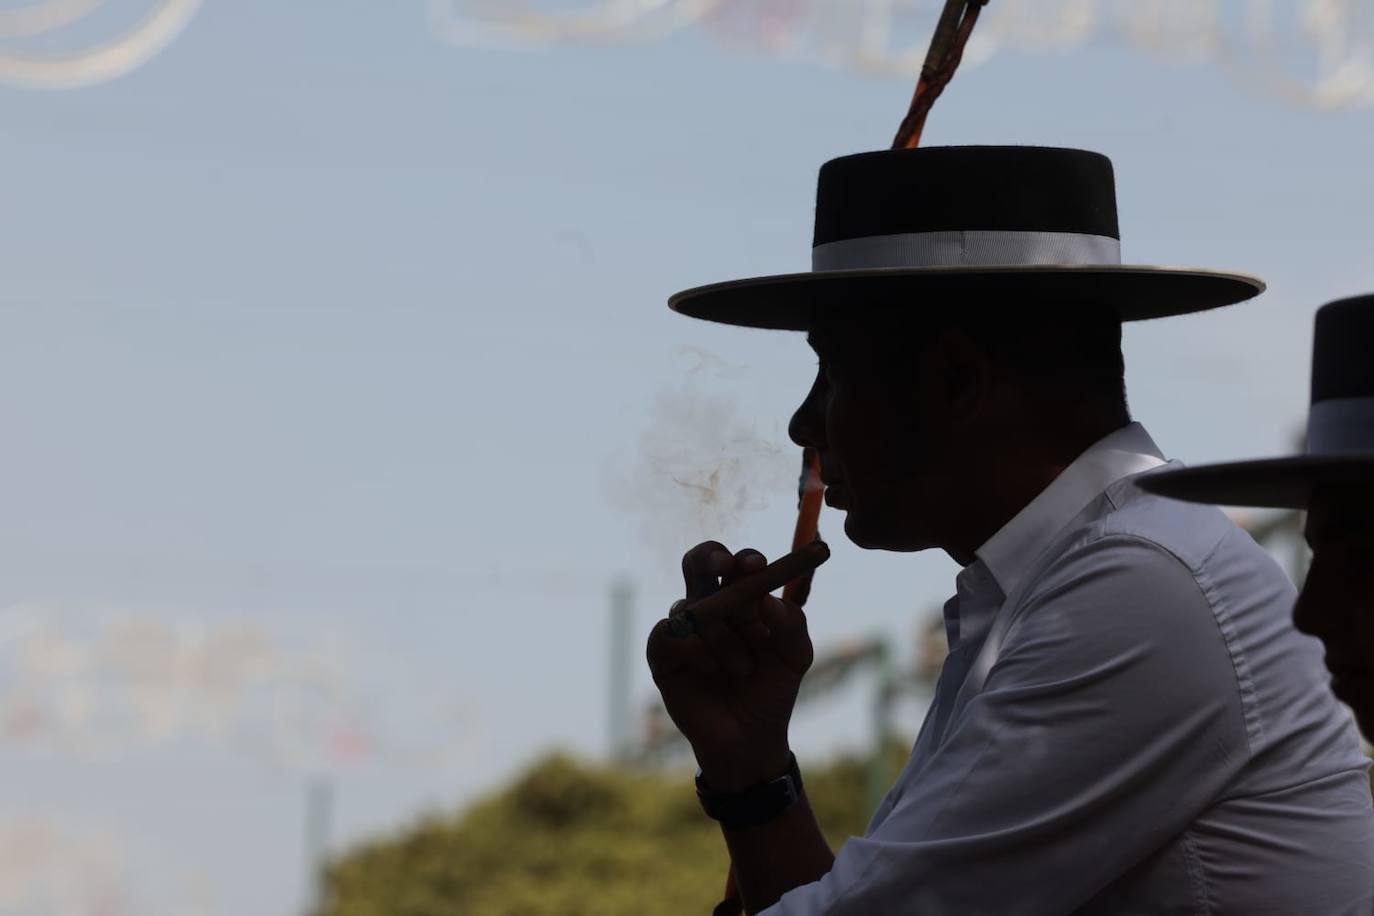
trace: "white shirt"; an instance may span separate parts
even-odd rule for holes
[[[977,559],[960,573],[945,615],[951,650],[909,762],[863,836],[843,844],[828,875],[783,895],[768,916],[1191,914],[1198,916],[1368,916],[1374,909],[1374,820],[1366,761],[1349,718],[1328,692],[1319,644],[1290,627],[1295,589],[1267,553],[1215,508],[1165,500],[1134,487],[1131,477],[1164,463],[1143,427],[1133,423],[1095,444],[977,551]]]

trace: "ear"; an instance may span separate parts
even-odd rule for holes
[[[944,402],[943,407],[951,426],[958,426],[972,420],[986,404],[993,385],[993,368],[987,353],[973,341],[965,331],[953,327],[942,332],[933,350],[932,371]]]

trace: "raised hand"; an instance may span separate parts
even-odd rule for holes
[[[780,775],[788,766],[788,726],[802,677],[811,664],[813,652],[802,608],[767,593],[783,584],[760,575],[767,565],[764,555],[750,548],[733,553],[717,542],[703,542],[686,553],[682,563],[686,595],[651,632],[647,648],[648,662],[668,712],[693,747],[707,783],[721,791],[737,790]],[[813,567],[828,558],[828,548],[818,541],[796,557]]]

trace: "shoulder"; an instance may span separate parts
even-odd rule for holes
[[[1076,537],[1044,565],[1015,603],[1013,628],[1046,636],[1051,631],[1080,643],[1091,642],[1102,648],[1155,645],[1177,642],[1198,645],[1199,637],[1209,637],[1216,628],[1211,599],[1195,570],[1169,546],[1141,532],[1117,530],[1112,526],[1095,524],[1077,533]]]
[[[1296,593],[1290,580],[1271,555],[1217,507],[1167,499],[1141,490],[1131,478],[1113,485],[1098,502],[1062,535],[1037,577],[1031,591],[1038,591],[1066,577],[1081,579],[1087,587],[1140,589],[1154,596],[1166,591],[1177,598],[1193,597],[1211,606],[1273,604],[1287,611]]]
[[[1041,632],[1052,628],[1105,647],[1149,646],[1188,657],[1204,655],[1229,656],[1230,618],[1239,613],[1286,620],[1295,593],[1290,581],[1273,559],[1227,516],[1214,507],[1171,501],[1146,493],[1128,481],[1113,487],[1061,534],[1014,602],[1015,628]]]
[[[985,704],[1008,698],[1008,715],[1024,716],[1026,698],[1034,698],[1064,721],[1080,721],[1135,742],[1162,742],[1176,751],[1185,738],[1235,763],[1248,753],[1243,678],[1236,667],[1226,631],[1208,588],[1190,564],[1191,553],[1155,533],[1103,516],[1069,533],[1071,539],[1040,570],[1008,608],[1002,639],[994,644],[985,683]]]
[[[1076,531],[1070,548],[1089,549],[1095,541],[1107,539],[1134,539],[1172,557],[1185,568],[1194,572],[1201,570],[1218,550],[1234,545],[1234,535],[1245,533],[1217,507],[1168,499],[1144,491],[1131,478],[1113,485],[1103,496],[1101,511]]]
[[[1210,733],[1212,745],[1243,756],[1247,742],[1242,681],[1214,592],[1206,580],[1210,552],[1223,548],[1230,524],[1218,511],[1184,509],[1181,518],[1170,511],[1164,525],[1133,508],[1108,508],[1069,530],[1008,608],[1005,631],[987,675],[988,689],[1022,695],[1039,691],[1062,698],[1071,711],[1108,710],[1113,729],[1123,734],[1158,734],[1185,720],[1196,725],[1188,734]]]

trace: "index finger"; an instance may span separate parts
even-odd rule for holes
[[[827,544],[817,540],[796,551],[783,556],[756,573],[741,578],[683,609],[698,618],[713,616],[726,616],[740,607],[753,602],[823,564],[831,555]]]
[[[706,541],[695,546],[684,555],[682,561],[682,570],[687,599],[692,600],[702,599],[718,589],[720,577],[730,572],[733,567],[733,555],[724,545],[716,541]]]

